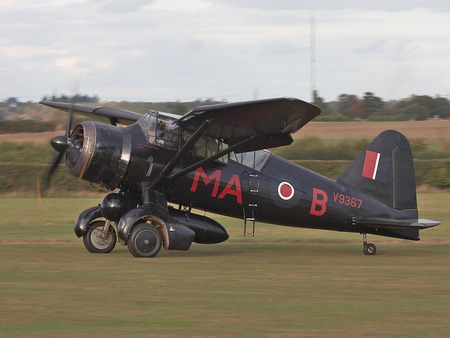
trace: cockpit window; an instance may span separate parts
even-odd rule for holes
[[[220,140],[219,139],[207,136],[201,136],[197,141],[194,146],[193,153],[196,156],[203,158],[207,158],[213,156],[226,149],[227,145]],[[183,132],[183,141],[185,142],[191,137],[193,133],[185,130]],[[228,158],[229,158],[228,154],[217,159],[218,162],[228,163]]]
[[[152,111],[146,114],[145,114],[143,118],[139,119],[137,123],[141,128],[143,132],[146,137],[147,142],[151,143],[152,144],[155,142],[156,138],[157,114],[158,116],[157,112]]]
[[[179,141],[180,130],[178,126],[174,123],[175,121],[158,114],[159,113],[155,111],[151,111],[138,121],[138,123],[145,135],[147,141],[151,144],[156,144],[167,148],[174,149],[179,149],[180,139]]]
[[[237,162],[241,164],[256,170],[259,171],[261,170],[269,157],[271,153],[269,151],[265,150],[256,150],[258,151],[253,151],[249,152],[234,154],[233,159]]]
[[[175,121],[170,119],[158,119],[158,128],[156,138],[156,143],[162,146],[172,149],[178,149],[180,141],[179,138],[180,133],[179,126],[175,124]]]
[[[181,131],[181,130],[174,120],[159,114],[155,111],[151,111],[137,122],[141,128],[146,138],[149,143],[176,150],[180,149],[182,145],[193,135],[193,133],[185,130]],[[194,145],[193,155],[203,158],[207,158],[219,153],[226,149],[227,145],[219,139],[206,136],[201,136]],[[228,163],[229,155],[227,154],[216,160],[220,162]]]

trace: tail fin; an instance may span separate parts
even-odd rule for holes
[[[415,176],[413,158],[410,145],[408,141],[404,135],[397,131],[392,130],[388,130],[381,133],[346,170],[337,180],[340,181],[362,192],[371,196],[384,204],[396,209],[417,209]]]

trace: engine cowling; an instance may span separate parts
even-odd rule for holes
[[[117,188],[124,178],[130,160],[131,152],[131,137],[124,128],[93,121],[84,121],[77,125],[74,129],[70,137],[70,145],[67,152],[66,159],[66,166],[69,172],[74,176],[78,178],[101,184],[110,190]]]

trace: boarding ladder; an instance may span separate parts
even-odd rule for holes
[[[257,203],[257,199],[259,191],[259,181],[257,173],[249,174],[249,190],[248,199],[247,203],[243,206],[244,226],[244,236],[254,236],[255,232],[255,227],[256,219],[255,212],[258,205]],[[247,230],[247,222],[251,222],[251,232]]]

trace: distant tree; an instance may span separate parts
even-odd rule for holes
[[[314,99],[313,104],[319,108],[321,109],[321,116],[326,116],[330,114],[331,112],[331,110],[329,106],[324,100],[322,97],[320,97],[317,90],[314,90],[313,95]]]
[[[426,118],[433,118],[434,116],[438,116],[442,118],[448,118],[450,115],[450,103],[448,99],[440,97],[433,97],[426,95],[417,96],[419,95],[414,95],[407,99],[402,100],[398,103],[398,107],[403,110],[408,110],[412,111],[417,112],[417,105],[422,107],[426,112]],[[412,113],[413,116],[417,113]],[[423,113],[420,114],[420,118]],[[412,108],[409,106],[413,106]]]
[[[436,97],[432,99],[431,106],[429,109],[432,116],[430,117],[434,117],[435,115],[439,115],[440,119],[441,118],[447,119],[450,115],[450,102],[448,99],[441,97]]]
[[[411,118],[407,115],[405,111],[397,109],[396,105],[394,104],[395,105],[387,106],[375,112],[368,117],[368,120],[373,121],[406,121],[410,119]]]
[[[100,98],[96,95],[90,96],[89,95],[77,94],[73,97],[74,96],[68,96],[63,94],[59,96],[53,95],[51,97],[45,96],[42,99],[42,101],[51,100],[51,101],[68,103],[72,102],[79,103],[98,103]]]
[[[423,120],[433,116],[433,101],[432,97],[428,96],[418,96],[414,95],[406,99],[401,100],[395,105],[394,109],[402,114],[406,115],[410,118],[418,120]]]
[[[359,101],[359,99],[356,95],[350,94],[340,94],[338,98],[338,105],[337,107],[339,112],[343,113],[341,112],[349,111],[352,105],[353,105]]]
[[[349,111],[352,113],[353,117],[364,119],[366,118],[364,111],[364,102],[363,100],[359,100],[352,105],[350,106]]]
[[[351,94],[342,94],[338,96],[337,109],[337,113],[345,118],[345,120],[349,120],[354,118],[356,116],[355,111],[355,106],[353,106],[359,102],[359,98],[355,95]]]
[[[367,92],[364,94],[363,101],[363,114],[362,118],[368,119],[370,116],[378,111],[383,108],[384,104],[383,100],[379,97],[375,96],[372,92]]]
[[[420,104],[415,102],[411,102],[411,103],[407,105],[401,109],[400,110],[401,113],[407,115],[410,119],[421,120],[426,120],[429,115],[429,111],[426,108],[426,107]]]
[[[17,104],[19,102],[17,98],[15,97],[10,97],[4,101],[7,103],[10,104]]]

